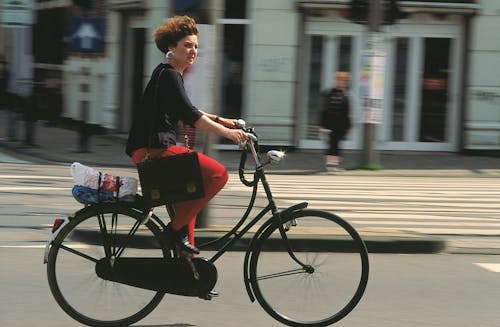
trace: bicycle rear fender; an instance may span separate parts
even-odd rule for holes
[[[53,223],[52,229],[48,239],[45,245],[43,261],[45,265],[48,261],[48,255],[53,241],[54,241],[58,234],[63,228],[65,226],[75,217],[80,213],[86,210],[90,210],[93,206],[94,205],[88,205],[83,208],[70,215],[63,219],[64,218],[56,218]]]
[[[307,201],[302,203],[296,204],[278,212],[267,220],[257,231],[251,241],[247,249],[244,260],[244,282],[248,296],[253,303],[255,300],[254,292],[253,292],[249,278],[249,265],[252,253],[256,243],[258,239],[267,228],[276,222],[276,216],[285,217],[297,211],[304,210],[308,205]]]

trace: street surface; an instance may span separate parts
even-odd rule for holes
[[[371,274],[366,292],[360,303],[353,312],[334,326],[351,327],[427,327],[431,326],[450,327],[489,327],[498,326],[500,315],[498,308],[500,301],[500,290],[499,256],[444,254],[414,254],[410,255],[370,254]],[[251,303],[244,288],[242,276],[243,252],[228,252],[217,263],[219,278],[216,288],[221,295],[212,301],[172,296],[166,296],[157,308],[147,317],[135,325],[139,327],[186,327],[190,326],[211,327],[227,327],[280,326],[256,303]],[[70,318],[58,307],[49,290],[42,258],[43,252],[42,248],[2,247],[0,251],[0,275],[2,294],[0,298],[0,327],[57,327],[82,326]],[[483,263],[496,264],[497,269],[490,269]],[[283,301],[288,301],[287,296],[282,296]]]
[[[499,253],[500,216],[499,209],[500,184],[498,178],[439,176],[381,176],[376,174],[359,176],[339,173],[318,175],[269,175],[268,179],[280,208],[308,200],[310,208],[327,210],[336,213],[350,222],[365,236],[375,233],[381,234],[426,235],[445,238],[450,245],[444,254],[370,254],[370,279],[365,295],[358,306],[350,315],[334,326],[394,327],[453,326],[496,326],[500,320],[498,305],[500,299],[500,256],[480,254]],[[67,216],[82,207],[71,196],[72,180],[68,166],[19,163],[14,158],[2,155],[0,166],[0,275],[2,295],[0,299],[0,326],[13,327],[38,326],[79,326],[57,306],[50,293],[46,279],[45,266],[42,262],[43,246],[54,218]],[[222,296],[209,302],[196,299],[168,296],[152,314],[136,325],[145,327],[182,326],[279,326],[255,303],[250,303],[243,286],[242,275],[243,252],[229,252],[218,261],[219,281],[216,287]],[[210,225],[225,226],[235,224],[235,218],[241,215],[251,191],[240,184],[238,176],[232,173],[227,186],[212,202],[208,217]],[[121,176],[137,177],[134,170],[121,168],[102,170]],[[155,212],[161,217],[167,217],[164,208]],[[258,207],[264,205],[265,199],[261,196],[257,202]],[[465,255],[455,253],[479,253]]]
[[[340,173],[336,175],[319,174],[313,175],[267,175],[279,208],[284,208],[306,200],[311,208],[330,211],[337,214],[355,226],[362,236],[377,235],[433,236],[445,239],[450,253],[477,252],[500,253],[500,177],[467,176],[458,177],[434,175],[428,176],[402,176],[352,175]],[[45,240],[47,230],[54,218],[66,216],[80,209],[81,205],[74,200],[71,194],[73,184],[68,165],[36,165],[13,163],[1,163],[0,168],[0,207],[2,211],[1,233],[7,229],[23,228],[24,232],[40,234],[34,241]],[[208,226],[232,226],[243,213],[250,197],[251,189],[241,184],[236,174],[231,174],[229,182],[216,198],[211,201],[208,217]],[[124,168],[101,168],[102,171],[122,176],[137,177],[135,170]],[[256,208],[262,208],[267,201],[261,192],[256,203]],[[168,217],[164,208],[156,208],[155,213],[160,217]],[[9,242],[8,237],[2,237],[0,242]]]

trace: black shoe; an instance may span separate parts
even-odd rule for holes
[[[200,252],[198,248],[192,245],[189,241],[188,235],[187,226],[185,226],[179,230],[177,231],[173,230],[170,223],[169,222],[166,229],[166,233],[170,240],[182,250],[191,254],[199,254]]]

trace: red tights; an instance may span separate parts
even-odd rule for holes
[[[176,214],[171,219],[172,229],[178,230],[187,225],[189,233],[189,239],[191,244],[195,245],[194,238],[194,231],[197,213],[225,186],[228,179],[228,173],[225,167],[215,160],[199,152],[198,154],[204,185],[205,196],[199,199],[177,203],[173,205]],[[182,146],[171,146],[166,149],[150,149],[150,157],[164,157],[193,151]],[[146,148],[142,148],[135,151],[132,157],[132,161],[136,164],[143,161],[146,154]]]

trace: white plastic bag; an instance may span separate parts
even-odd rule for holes
[[[115,196],[117,189],[116,180],[116,176],[105,173],[101,173],[101,182],[99,186],[99,172],[96,170],[90,167],[74,161],[70,168],[71,174],[76,184],[96,189],[100,188],[114,193]],[[126,177],[120,177],[119,197],[137,194],[138,185],[138,181],[136,178]]]

